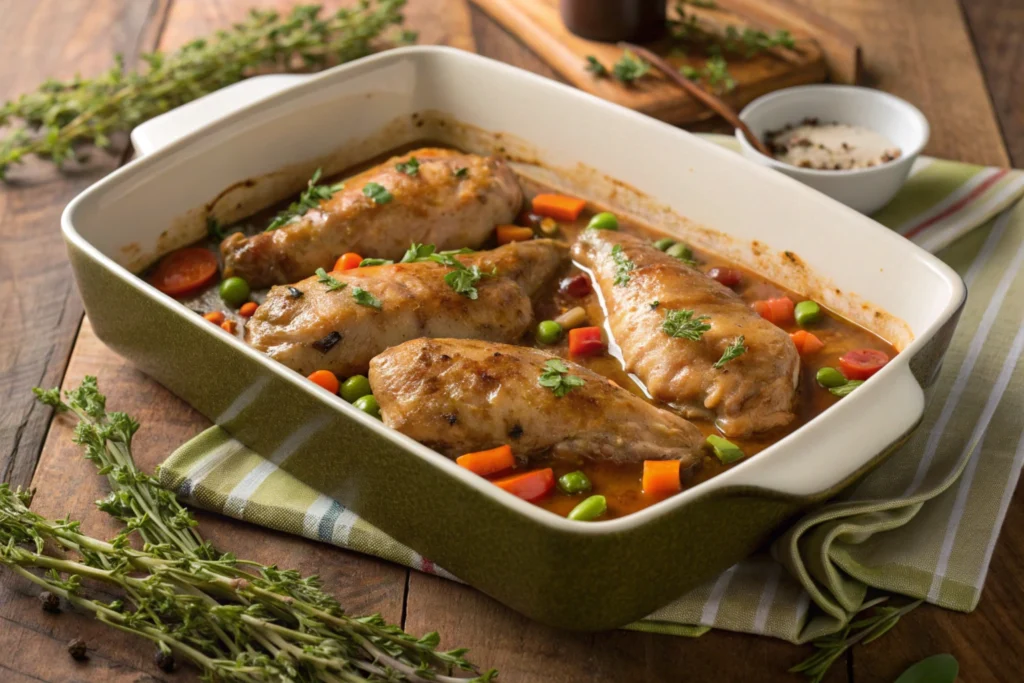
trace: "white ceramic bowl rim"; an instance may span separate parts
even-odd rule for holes
[[[843,85],[813,84],[782,89],[759,97],[749,103],[738,115],[745,124],[757,113],[758,109],[779,101],[811,92],[821,96],[838,92],[851,93],[858,97],[881,100],[893,105],[916,124],[920,133],[917,140],[907,148],[901,147],[902,157],[875,166],[855,169],[823,170],[800,167],[763,154],[752,145],[738,128],[735,132],[735,136],[744,148],[766,160],[770,166],[784,168],[792,175],[800,175],[835,178],[840,177],[863,176],[881,172],[902,160],[915,158],[924,148],[930,138],[930,126],[924,114],[915,106],[903,99],[883,91],[859,86]]]

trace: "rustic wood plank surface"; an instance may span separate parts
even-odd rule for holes
[[[86,321],[71,352],[81,314],[56,227],[61,209],[71,196],[116,165],[116,158],[100,158],[81,171],[60,175],[38,163],[18,174],[26,181],[0,191],[0,299],[5,322],[0,335],[0,466],[5,480],[40,486],[36,507],[45,514],[79,516],[91,530],[113,529],[91,505],[103,488],[69,441],[68,423],[59,419],[49,426],[49,413],[33,407],[27,389],[35,384],[75,384],[85,373],[98,374],[112,406],[140,416],[144,427],[137,440],[140,463],[150,470],[174,447],[207,425],[203,418],[99,344]],[[446,645],[472,647],[475,661],[502,669],[502,681],[627,681],[726,680],[793,681],[784,671],[807,651],[772,640],[715,631],[697,640],[628,632],[566,635],[534,624],[469,588],[344,551],[201,513],[202,529],[217,544],[261,561],[276,562],[324,575],[333,592],[354,612],[380,611],[415,632],[439,629]],[[850,29],[864,46],[868,83],[908,98],[922,109],[932,124],[930,154],[988,164],[1008,163],[1004,135],[1016,164],[1024,163],[1024,113],[1021,107],[1024,52],[1016,38],[1024,29],[1024,9],[1011,0],[919,0],[799,0]],[[170,48],[240,17],[250,4],[288,6],[289,0],[244,1],[234,0],[38,0],[0,0],[0,12],[8,38],[0,46],[0,99],[31,89],[45,77],[97,73],[121,50],[129,58],[158,44]],[[963,681],[1015,680],[1024,663],[1020,615],[1024,605],[1017,568],[1024,562],[1024,505],[1018,496],[1011,507],[980,608],[969,616],[922,607],[878,644],[860,648],[831,671],[828,681],[889,682],[909,663],[938,652],[952,652],[961,661]],[[150,662],[151,649],[131,636],[101,628],[80,614],[43,614],[30,587],[0,572],[0,681],[89,681],[191,680],[192,674],[165,676]],[[553,78],[553,71],[479,11],[469,12],[461,1],[411,0],[407,15],[425,43],[447,42],[491,56]],[[65,654],[67,640],[83,636],[93,647],[89,664],[77,664]]]

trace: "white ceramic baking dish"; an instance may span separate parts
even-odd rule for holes
[[[902,441],[916,425],[966,295],[961,279],[938,259],[864,216],[796,182],[676,128],[552,81],[469,53],[442,47],[415,47],[389,51],[292,83],[123,167],[78,196],[63,214],[62,227],[88,314],[100,338],[249,446],[276,459],[282,467],[472,584],[536,619],[567,628],[597,629],[617,626],[643,616],[752,551],[797,511],[837,493]],[[892,341],[902,352],[864,386],[811,422],[748,461],[703,484],[627,517],[595,523],[575,523],[519,500],[323,391],[214,327],[133,274],[165,252],[202,238],[208,214],[232,221],[297,191],[315,166],[333,172],[397,146],[421,139],[449,143],[473,152],[506,154],[520,171],[637,215],[697,245],[711,248],[829,306]],[[195,124],[236,100],[223,93],[190,105]],[[163,119],[169,138],[182,131]]]

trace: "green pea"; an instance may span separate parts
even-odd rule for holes
[[[601,495],[594,495],[587,498],[582,501],[572,509],[567,516],[568,519],[580,521],[591,521],[604,514],[607,509],[607,502],[605,497]]]
[[[806,300],[796,304],[794,308],[794,316],[797,323],[802,326],[806,326],[819,320],[821,316],[821,310],[819,305],[815,301]]]
[[[371,394],[372,390],[368,378],[362,375],[354,375],[345,380],[340,389],[340,395],[348,402],[353,403],[358,399]]]
[[[832,388],[841,386],[847,383],[845,376],[837,369],[830,367],[823,367],[818,370],[815,377],[819,385],[825,388]]]
[[[676,243],[667,249],[666,252],[669,255],[684,261],[693,261],[693,252],[688,246],[682,243]]]
[[[552,345],[558,342],[562,335],[562,327],[555,321],[547,320],[538,324],[536,332],[536,338],[538,342],[547,345]]]
[[[662,251],[666,251],[671,247],[676,244],[676,241],[670,238],[663,238],[654,242],[654,246],[658,249]]]
[[[745,458],[745,455],[741,449],[730,441],[716,435],[711,435],[707,437],[707,442],[712,448],[717,458],[724,464],[728,464]]]
[[[562,475],[558,480],[558,485],[560,490],[567,494],[573,495],[591,490],[591,483],[588,477],[581,471],[575,471]]]
[[[617,231],[619,226],[617,218],[613,213],[607,212],[602,212],[593,216],[589,222],[587,228],[597,230],[604,230]]]
[[[219,295],[225,303],[233,307],[239,307],[249,299],[250,293],[250,287],[246,280],[240,277],[231,277],[222,281],[219,286]]]
[[[379,419],[380,417],[380,408],[378,402],[372,394],[368,394],[357,399],[352,403],[355,407],[370,415]]]

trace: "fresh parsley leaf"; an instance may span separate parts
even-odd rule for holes
[[[483,277],[492,277],[496,275],[496,269],[489,273],[485,273],[480,271],[479,267],[475,265],[468,268],[459,262],[453,260],[459,267],[445,275],[444,280],[455,292],[475,301],[478,297],[478,291],[475,286]]]
[[[386,265],[390,265],[395,264],[393,260],[377,258],[364,258],[360,263],[358,267],[360,268],[365,267]]]
[[[711,319],[705,315],[694,317],[694,311],[686,308],[681,310],[668,310],[662,324],[662,331],[670,337],[679,338],[684,338],[695,341],[699,341],[703,333],[711,329],[711,325],[704,321]]]
[[[436,247],[433,245],[420,244],[412,243],[410,247],[406,252],[400,262],[403,263],[409,263],[424,260],[434,253]]]
[[[576,376],[567,374],[569,370],[565,362],[559,359],[551,359],[545,362],[545,368],[538,378],[538,385],[550,389],[558,399],[563,397],[575,388],[584,386],[585,380]]]
[[[328,291],[334,291],[344,289],[348,284],[338,280],[329,274],[322,268],[318,268],[315,272],[319,282],[327,286]]]
[[[585,69],[591,73],[598,77],[606,77],[608,74],[608,70],[594,55],[587,55]]]
[[[416,176],[418,173],[420,164],[414,155],[406,162],[396,164],[396,169],[400,172],[409,176]]]
[[[649,303],[649,305],[652,310],[656,309],[660,305],[660,301],[659,300],[655,300]]]
[[[223,226],[220,223],[214,216],[208,216],[206,220],[208,235],[211,239],[222,240],[226,237]]]
[[[616,244],[613,248],[611,254],[616,266],[616,275],[613,283],[618,286],[625,286],[630,281],[630,277],[629,273],[635,269],[635,263],[625,257],[621,245]]]
[[[863,380],[849,380],[844,384],[837,387],[828,388],[831,394],[840,397],[844,397],[850,394],[856,388],[863,384]]]
[[[621,58],[612,66],[612,75],[621,82],[627,84],[631,84],[635,81],[644,76],[650,71],[650,64],[630,51],[626,49]]]
[[[748,349],[745,344],[744,335],[738,337],[726,348],[721,357],[712,367],[718,369],[722,368],[725,364],[745,353]]]
[[[370,182],[363,188],[362,193],[369,198],[376,204],[380,205],[388,203],[393,200],[393,195],[383,186],[374,182]]]
[[[308,211],[319,207],[320,203],[329,199],[344,187],[343,182],[330,185],[318,185],[323,169],[317,168],[307,184],[307,189],[303,191],[297,202],[290,204],[288,208],[276,215],[265,231],[272,231],[297,221]]]
[[[469,168],[463,167],[453,171],[453,176],[457,178],[463,178],[468,177]]]
[[[360,305],[374,308],[378,310],[382,309],[382,304],[380,300],[368,291],[359,287],[353,287],[352,295],[356,302]]]

